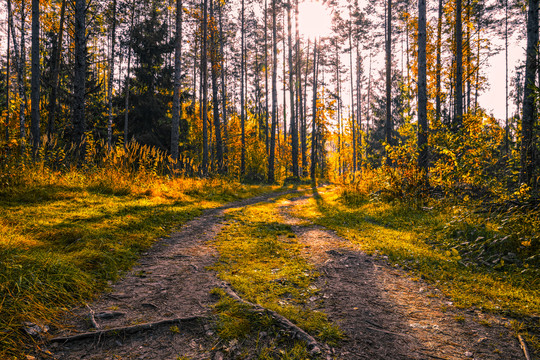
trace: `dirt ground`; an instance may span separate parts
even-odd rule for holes
[[[414,281],[403,271],[389,265],[384,259],[368,256],[330,230],[310,224],[295,217],[292,210],[295,203],[307,201],[307,195],[288,201],[280,201],[280,213],[291,226],[300,241],[307,245],[304,255],[316,266],[321,274],[315,285],[320,289],[318,296],[312,299],[310,306],[326,313],[346,333],[346,339],[339,348],[331,349],[325,358],[346,359],[525,359],[519,343],[505,326],[506,319],[484,314],[476,310],[462,310],[454,308],[451,302],[436,289],[420,280]],[[81,340],[62,342],[44,342],[35,347],[34,359],[81,360],[143,359],[152,360],[176,359],[182,356],[188,359],[229,359],[221,350],[224,346],[214,332],[211,306],[215,301],[209,291],[220,283],[214,272],[206,269],[218,259],[219,254],[208,244],[219,232],[223,226],[225,210],[273,200],[276,195],[264,195],[205,212],[202,216],[187,223],[177,232],[157,242],[122,280],[111,286],[112,290],[87,306],[74,309],[67,314],[61,328],[50,330],[50,337],[70,336],[95,330],[95,324],[104,329],[144,325],[172,319],[185,319],[185,321],[157,324],[149,329],[129,333],[118,332]]]

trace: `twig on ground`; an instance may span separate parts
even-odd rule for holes
[[[93,309],[92,310],[88,304],[86,304],[87,309],[88,307],[89,313],[89,320],[93,327],[97,330],[101,329],[100,328],[99,324],[96,322],[95,317],[95,313]]]
[[[520,345],[527,360],[531,360],[531,358],[525,341],[521,335],[519,333],[518,335],[518,339],[520,343]]]
[[[151,330],[160,326],[179,323],[192,322],[202,320],[208,320],[208,317],[202,316],[193,316],[189,317],[166,319],[154,322],[136,325],[108,329],[90,332],[81,333],[70,336],[58,337],[50,339],[49,342],[68,342],[99,337],[106,335],[131,334],[141,331]]]
[[[299,339],[306,342],[308,350],[313,354],[319,354],[323,348],[313,337],[293,323],[288,319],[272,310],[263,307],[257,304],[248,301],[241,298],[237,293],[232,290],[228,284],[223,283],[219,286],[225,291],[225,293],[237,301],[252,308],[254,312],[265,313],[271,316],[277,323],[281,327],[290,332]]]

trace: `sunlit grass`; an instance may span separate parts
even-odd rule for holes
[[[428,210],[416,209],[399,202],[384,202],[363,200],[351,206],[341,200],[339,191],[318,195],[306,204],[297,208],[295,213],[316,223],[333,229],[368,253],[387,257],[391,263],[397,264],[437,285],[446,295],[450,296],[457,306],[466,307],[475,306],[485,310],[521,317],[536,316],[540,313],[540,295],[538,280],[527,276],[516,270],[501,271],[464,264],[458,250],[450,248],[440,237],[444,237],[442,229],[451,218],[453,211],[445,208]]]
[[[201,214],[204,209],[218,206],[231,201],[279,189],[275,186],[250,186],[218,179],[201,180],[160,176],[149,174],[130,174],[118,169],[97,167],[89,170],[74,169],[62,172],[55,172],[39,166],[27,166],[19,179],[28,179],[0,190],[0,358],[10,359],[20,356],[24,344],[30,344],[31,340],[22,329],[23,322],[54,323],[59,312],[69,306],[89,300],[132,266],[140,254],[157,240],[190,219]]]
[[[304,245],[299,242],[289,226],[283,224],[283,219],[277,214],[276,203],[249,206],[243,209],[232,209],[229,213],[229,223],[214,243],[220,254],[220,259],[214,268],[218,271],[220,278],[230,283],[235,290],[245,299],[274,311],[288,318],[302,328],[326,342],[335,343],[343,336],[339,329],[328,321],[325,314],[310,309],[308,300],[320,291],[312,285],[318,275],[314,268],[300,255]],[[216,308],[220,315],[219,333],[224,339],[253,337],[259,331],[268,331],[269,327],[263,319],[257,319],[242,310],[242,306],[236,304],[223,295]],[[299,351],[298,344],[292,342],[281,349],[283,353],[298,354],[306,352]],[[258,349],[261,358],[275,358],[262,356],[270,349],[265,350]],[[291,359],[301,359],[305,358],[291,355]]]

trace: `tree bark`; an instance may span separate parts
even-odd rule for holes
[[[288,22],[288,44],[289,50],[288,54],[289,70],[289,84],[290,100],[291,116],[290,120],[291,130],[291,143],[292,167],[293,177],[297,178],[299,177],[298,156],[298,143],[297,120],[295,112],[295,84],[293,75],[294,71],[292,56],[292,28],[291,9],[292,7],[291,0],[288,0],[287,14]]]
[[[245,0],[242,0],[241,3],[241,84],[240,88],[241,94],[240,93],[241,107],[241,160],[240,173],[241,177],[245,177],[245,154],[246,156],[245,147],[245,100],[244,96],[245,92],[244,86],[245,74],[245,20]]]
[[[425,180],[427,180],[428,164],[428,139],[427,134],[428,130],[427,113],[427,77],[426,72],[427,68],[426,61],[426,47],[427,43],[426,22],[426,0],[418,0],[418,78],[418,147],[419,151],[418,160],[418,167]]]
[[[463,55],[462,22],[462,0],[456,0],[455,21],[455,30],[456,52],[456,66],[455,89],[454,121],[453,125],[454,131],[461,129],[463,118]]]
[[[317,98],[318,76],[318,66],[317,39],[314,43],[313,62],[313,108],[312,110],[313,114],[312,118],[311,151],[311,163],[310,174],[312,182],[315,183],[316,181],[316,169],[317,159],[316,154],[317,132],[316,128],[317,122]]]
[[[60,19],[59,30],[56,41],[53,46],[52,54],[53,62],[53,67],[51,73],[51,93],[48,108],[48,118],[47,135],[49,140],[50,140],[54,131],[54,126],[56,118],[57,102],[59,83],[59,79],[60,63],[62,51],[62,45],[64,29],[65,10],[66,6],[66,0],[62,0],[60,15]]]
[[[349,9],[349,32],[348,36],[349,40],[349,51],[350,73],[350,78],[351,100],[351,119],[352,141],[352,148],[353,152],[352,157],[353,164],[352,171],[352,180],[354,183],[356,174],[357,166],[356,159],[357,161],[357,150],[356,143],[357,145],[356,137],[355,114],[355,108],[354,85],[354,78],[353,55],[352,28],[352,14],[350,6]]]
[[[74,87],[74,92],[72,108],[73,120],[73,142],[79,146],[79,153],[80,161],[84,159],[86,147],[84,138],[86,130],[85,104],[86,100],[86,50],[86,34],[85,30],[86,12],[86,0],[75,0],[75,18],[74,43],[75,50]]]
[[[225,66],[224,41],[225,41],[224,37],[222,15],[222,9],[223,5],[221,2],[218,8],[219,14],[219,21],[220,55],[222,60],[221,77],[221,94],[222,106],[223,128],[224,141],[223,142],[223,172],[227,172],[227,165],[226,165],[228,153],[228,149],[227,142],[228,144],[227,121],[227,97],[225,77],[225,73],[226,69]]]
[[[181,96],[181,90],[182,44],[182,19],[183,7],[182,0],[176,0],[175,34],[174,74],[173,102],[172,111],[171,138],[171,156],[177,167],[177,165],[179,158],[179,125],[182,111]]]
[[[442,70],[441,61],[442,34],[443,0],[439,0],[438,11],[437,33],[436,48],[436,93],[435,114],[435,118],[437,123],[439,123],[441,118],[441,74]]]
[[[5,140],[7,145],[9,143],[10,133],[9,129],[10,123],[10,97],[9,99],[10,91],[10,52],[11,48],[10,37],[11,25],[10,23],[11,19],[11,15],[12,14],[8,13],[7,39],[6,60],[6,108],[5,131]],[[7,0],[8,6],[9,11],[11,11],[11,6],[10,1],[12,0]]]
[[[107,141],[108,149],[111,150],[112,148],[112,136],[113,114],[113,107],[112,102],[113,90],[114,68],[115,64],[114,60],[115,56],[116,30],[116,13],[117,1],[113,0],[112,28],[111,29],[111,46],[109,62],[108,92],[108,116],[107,137]]]
[[[205,177],[208,173],[209,151],[208,142],[208,130],[207,126],[208,122],[208,113],[207,109],[208,101],[208,93],[207,95],[208,81],[207,56],[207,39],[208,23],[207,0],[202,0],[203,12],[203,21],[202,41],[201,64],[200,63],[202,80],[201,88],[202,92],[202,114],[203,140],[202,173]]]
[[[277,122],[277,31],[276,16],[277,18],[276,0],[272,0],[272,30],[273,34],[272,39],[273,52],[272,69],[272,120],[270,136],[270,150],[268,164],[268,183],[275,183],[275,168],[274,170],[275,154],[276,128]]]
[[[534,130],[536,119],[535,92],[535,80],[537,69],[538,41],[539,41],[539,0],[528,0],[527,40],[525,76],[523,98],[522,137],[521,152],[521,163],[520,182],[531,186],[535,186],[534,168],[535,152]]]
[[[393,131],[393,126],[391,102],[392,102],[391,85],[392,87],[391,78],[391,66],[392,54],[391,50],[392,40],[392,0],[388,0],[387,22],[386,45],[386,111],[385,132],[385,136],[386,142],[389,146],[393,146],[393,139],[392,135]],[[391,160],[387,152],[387,165],[391,165]]]
[[[124,119],[124,147],[126,148],[128,144],[129,115],[129,111],[130,81],[131,59],[131,52],[133,32],[134,21],[135,15],[135,0],[133,0],[132,4],[131,15],[131,21],[129,33],[129,46],[128,51],[127,72],[125,82],[125,90]]]
[[[223,71],[222,67],[218,58],[219,55],[218,50],[218,41],[217,30],[215,26],[212,26],[211,33],[211,68],[213,115],[213,117],[216,145],[216,153],[217,169],[218,173],[223,173],[223,151],[221,133],[221,124],[219,114],[218,82],[219,71]],[[214,7],[215,5],[214,0],[210,0],[210,15],[213,24],[215,24]]]

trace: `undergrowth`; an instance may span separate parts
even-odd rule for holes
[[[166,235],[175,227],[200,214],[206,208],[215,207],[230,201],[278,189],[276,187],[243,185],[224,179],[196,179],[169,176],[166,167],[167,160],[156,150],[133,144],[126,149],[119,147],[105,155],[88,147],[87,160],[82,166],[71,166],[59,149],[55,158],[49,153],[32,162],[29,157],[0,156],[1,177],[0,196],[0,358],[9,359],[21,357],[26,346],[34,340],[24,332],[24,323],[29,322],[42,325],[54,325],[60,313],[70,306],[88,301],[131,267],[139,255],[157,239]]]
[[[325,314],[310,308],[310,300],[319,290],[313,284],[318,274],[314,269],[301,255],[302,246],[289,226],[283,224],[276,211],[274,203],[250,206],[242,209],[232,209],[228,214],[228,224],[218,237],[214,244],[220,253],[220,258],[215,267],[221,279],[226,281],[245,299],[281,314],[322,341],[334,345],[344,336],[338,328],[329,322]],[[260,359],[308,359],[305,344],[291,339],[280,331],[267,315],[255,314],[246,311],[245,306],[239,304],[222,293],[215,291],[221,296],[215,308],[219,316],[218,333],[223,340],[230,341],[239,341],[240,345],[234,356],[239,359],[243,358],[241,354],[248,349]]]

